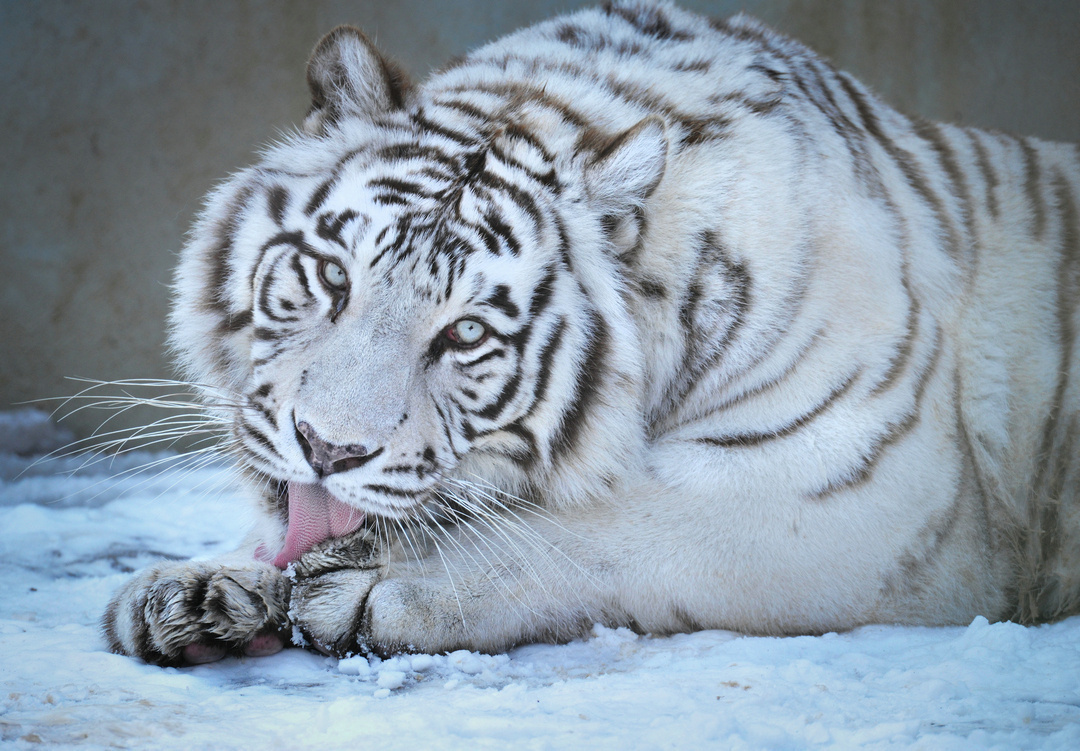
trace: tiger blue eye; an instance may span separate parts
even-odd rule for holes
[[[459,344],[470,345],[478,343],[486,335],[486,329],[482,324],[477,321],[468,319],[463,319],[454,324],[448,332],[451,339]]]
[[[321,279],[326,286],[332,290],[339,291],[346,288],[348,281],[347,275],[344,269],[339,265],[331,261],[320,261],[319,270],[319,274]]]

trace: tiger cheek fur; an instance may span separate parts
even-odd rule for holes
[[[622,2],[557,18],[483,47],[415,86],[355,28],[339,27],[318,43],[307,70],[313,103],[304,127],[212,193],[177,268],[171,343],[190,379],[227,396],[206,405],[231,424],[244,474],[261,496],[261,522],[232,557],[144,572],[116,595],[104,621],[112,649],[162,663],[182,661],[186,647],[240,649],[287,622],[310,645],[330,653],[506,648],[525,641],[573,638],[596,621],[659,634],[714,627],[769,634],[816,633],[876,622],[954,625],[979,615],[1033,622],[1071,615],[1080,605],[1076,373],[1080,255],[1077,200],[1080,163],[1075,147],[909,119],[805,48],[743,17],[712,22],[664,3]],[[184,583],[172,609],[157,607],[164,582]],[[219,581],[231,582],[207,605],[195,595]]]

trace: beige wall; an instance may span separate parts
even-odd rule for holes
[[[15,401],[72,393],[63,375],[102,378],[161,377],[171,374],[162,352],[171,265],[202,196],[222,175],[251,161],[255,148],[299,120],[305,111],[304,66],[308,51],[321,34],[337,23],[357,23],[418,76],[451,56],[526,23],[584,3],[565,1],[315,0],[311,2],[186,0],[138,2],[5,1],[0,2],[0,312],[0,410]],[[936,118],[1066,140],[1080,140],[1080,3],[1075,0],[747,0],[682,3],[717,17],[745,10],[810,44],[867,82],[903,110]],[[83,433],[100,417],[84,416],[73,423]]]

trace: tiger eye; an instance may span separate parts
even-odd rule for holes
[[[462,319],[453,325],[447,332],[448,337],[456,343],[466,346],[474,345],[480,342],[485,336],[487,331],[484,325],[477,321],[469,319]]]
[[[333,291],[340,291],[346,289],[348,282],[348,277],[343,267],[332,261],[324,260],[320,262],[318,271],[321,280],[327,288]]]

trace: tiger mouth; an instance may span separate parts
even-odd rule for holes
[[[275,555],[262,546],[256,551],[256,556],[282,570],[323,541],[347,535],[362,527],[366,517],[364,511],[339,500],[320,483],[306,483],[290,481],[285,485],[283,496],[288,508],[287,528],[283,546]]]

